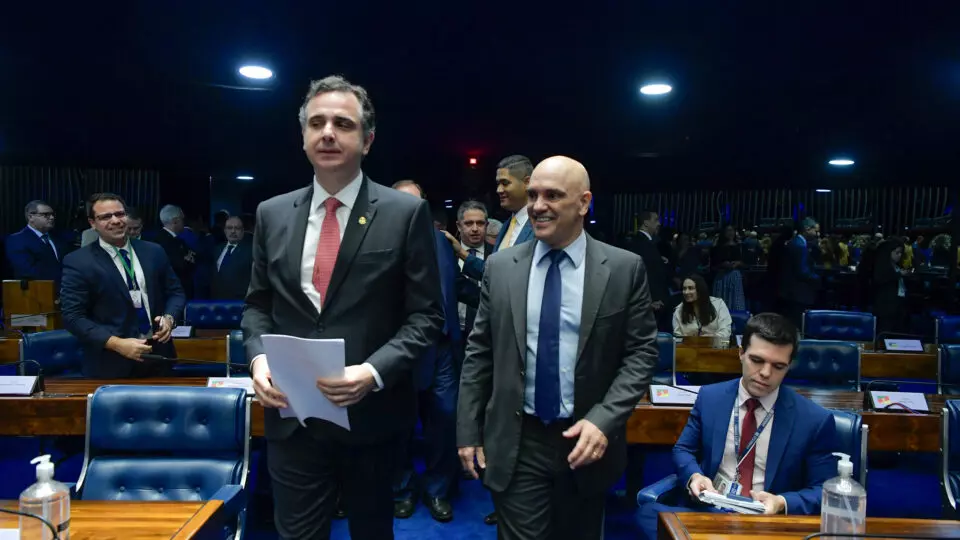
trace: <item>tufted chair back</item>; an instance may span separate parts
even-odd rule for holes
[[[936,342],[939,344],[960,344],[960,315],[945,315],[937,318],[936,325]]]
[[[836,340],[863,342],[874,342],[876,335],[876,320],[872,313],[823,310],[809,310],[804,313],[803,324],[803,337],[807,339]]]
[[[239,329],[244,307],[244,301],[230,301],[210,300],[196,301],[186,303],[184,315],[184,324],[199,329]]]
[[[738,310],[731,310],[730,313],[732,320],[732,330],[734,335],[743,335],[745,327],[752,314],[748,311]]]
[[[791,365],[784,383],[793,386],[807,387],[815,389],[859,391],[860,379],[860,350],[855,344],[841,341],[817,340],[801,340],[796,357]]]
[[[34,360],[42,366],[44,376],[79,376],[82,367],[83,357],[83,349],[79,341],[68,330],[53,330],[23,334],[20,345],[20,360]],[[36,375],[36,366],[26,363],[21,366],[23,375]]]

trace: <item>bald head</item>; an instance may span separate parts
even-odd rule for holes
[[[563,249],[579,238],[583,231],[583,221],[589,210],[592,197],[588,173],[584,166],[575,160],[564,156],[554,156],[543,161],[533,169],[527,191],[528,199],[528,211],[536,238],[546,244],[552,249]]]

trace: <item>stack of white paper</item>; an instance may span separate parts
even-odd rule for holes
[[[350,429],[347,409],[336,405],[326,398],[316,386],[317,378],[343,378],[345,370],[345,345],[343,339],[307,339],[281,335],[262,335],[261,339],[269,364],[273,384],[287,396],[288,407],[279,411],[283,418],[296,417],[304,426],[306,418],[315,418],[331,422],[348,430]]]
[[[762,503],[755,501],[743,501],[727,497],[716,493],[708,492],[702,492],[699,497],[701,501],[712,505],[718,508],[732,511],[743,514],[762,514],[765,509]]]

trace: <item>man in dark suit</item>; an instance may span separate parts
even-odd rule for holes
[[[647,210],[639,214],[639,232],[631,244],[632,251],[642,257],[648,276],[648,281],[652,303],[656,315],[658,327],[661,331],[672,332],[671,323],[672,310],[669,305],[670,295],[669,285],[671,273],[668,267],[668,259],[663,256],[658,246],[660,226],[661,225],[658,212]]]
[[[55,282],[55,289],[59,290],[62,262],[68,250],[67,246],[50,236],[55,224],[55,212],[48,204],[40,200],[33,200],[25,206],[26,227],[20,231],[9,236],[6,242],[6,253],[14,279],[43,280],[51,280]]]
[[[154,243],[128,239],[125,204],[119,196],[107,193],[93,195],[88,206],[88,220],[100,236],[99,240],[65,256],[61,304],[64,325],[84,346],[83,374],[87,377],[98,378],[142,377],[167,374],[170,365],[161,361],[144,362],[140,355],[151,352],[171,358],[175,356],[171,335],[176,317],[183,313],[185,302],[183,290],[162,248]],[[155,332],[151,320],[157,325]]]
[[[211,283],[211,298],[217,300],[244,300],[250,283],[252,260],[252,244],[244,236],[243,224],[239,217],[233,216],[227,219],[223,229],[226,241],[220,244],[213,250],[212,265],[208,272],[212,276]]]
[[[483,261],[490,257],[494,251],[494,246],[486,242],[487,212],[484,203],[472,200],[468,200],[461,204],[457,213],[457,226],[459,234],[459,240],[449,238],[452,235],[446,235],[451,242],[458,255],[459,274],[457,280],[458,316],[464,337],[468,335],[472,329],[479,304],[480,286],[480,280],[469,277],[462,271],[468,257],[473,257]]]
[[[393,481],[398,446],[405,441],[416,420],[416,392],[412,376],[417,363],[438,338],[444,321],[429,205],[365,178],[360,166],[374,139],[374,109],[365,90],[336,75],[312,82],[300,113],[304,150],[314,169],[315,179],[309,186],[265,201],[258,206],[254,236],[252,276],[242,323],[255,393],[264,406],[268,469],[273,481],[275,524],[282,539],[328,539],[339,483],[352,539],[393,539]],[[347,365],[343,377],[318,379],[317,387],[333,404],[348,408],[350,431],[321,420],[308,419],[304,428],[295,418],[282,418],[276,409],[287,405],[282,392],[271,384],[270,367],[260,336],[277,332],[304,338],[341,338],[345,341]]]
[[[444,235],[438,230],[433,232],[436,247],[443,306],[444,324],[439,342],[430,348],[415,371],[415,382],[418,392],[418,404],[425,449],[424,453],[425,469],[419,480],[423,499],[433,518],[441,523],[453,520],[453,510],[450,500],[456,487],[459,469],[456,454],[456,406],[460,366],[462,359],[462,340],[456,301],[456,283],[459,272],[455,258]],[[409,443],[400,447],[399,467],[394,486],[394,517],[407,518],[413,514],[416,505],[417,481],[412,456],[413,431],[411,430]],[[392,187],[420,199],[426,198],[421,187],[412,180],[401,180]]]
[[[181,235],[185,228],[184,214],[180,208],[174,205],[165,205],[160,211],[160,219],[164,230],[159,231],[153,241],[158,244],[164,249],[171,264],[183,287],[188,300],[194,298],[194,283],[197,253],[189,247],[187,243]]]
[[[592,198],[587,172],[577,161],[564,157],[552,157],[536,166],[528,186],[530,220],[537,240],[494,254],[487,262],[475,327],[470,336],[462,374],[458,412],[458,446],[463,467],[478,477],[475,461],[484,472],[483,482],[492,490],[499,521],[499,539],[601,539],[605,491],[622,475],[626,462],[626,422],[651,380],[657,357],[655,325],[642,260],[633,254],[591,239],[582,228]]]
[[[837,474],[837,460],[830,454],[840,450],[834,418],[830,412],[781,384],[796,353],[799,339],[796,327],[784,317],[773,313],[762,313],[748,320],[742,340],[741,359],[744,373],[740,379],[701,387],[688,421],[673,450],[673,459],[684,498],[676,508],[657,503],[644,504],[638,511],[637,520],[647,538],[657,539],[657,517],[659,512],[692,511],[716,511],[713,506],[701,504],[698,497],[705,491],[751,497],[764,505],[766,514],[819,515],[823,482]]]
[[[790,320],[797,328],[802,328],[804,312],[814,306],[820,286],[821,278],[814,270],[813,258],[810,253],[810,245],[817,245],[819,237],[819,224],[811,216],[802,220],[800,232],[784,245],[783,260],[780,266],[779,297],[781,307],[779,312]]]

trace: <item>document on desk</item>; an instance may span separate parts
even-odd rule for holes
[[[279,411],[283,418],[296,417],[303,426],[307,418],[315,418],[325,420],[350,430],[347,408],[338,406],[331,402],[316,386],[316,379],[323,377],[343,377],[345,369],[345,343],[343,339],[307,339],[290,336],[269,334],[260,337],[268,360],[272,379],[275,386],[287,396],[288,407]]]
[[[0,529],[0,540],[20,540],[20,533],[19,529]]]

